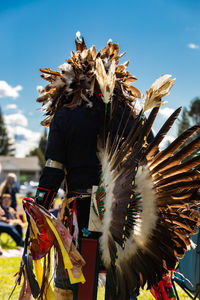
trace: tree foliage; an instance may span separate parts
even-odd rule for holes
[[[179,135],[192,126],[196,124],[199,124],[200,126],[200,97],[196,97],[191,101],[190,106],[187,110],[187,108],[184,108],[182,112],[181,119],[179,120],[178,129],[178,135]],[[191,142],[191,141],[195,139],[193,138],[200,137],[200,130],[194,134],[188,141],[187,143]],[[190,156],[194,156],[200,153],[200,147],[196,152],[192,155]]]
[[[182,113],[181,118],[179,121],[178,129],[178,133],[181,134],[183,131],[196,124],[200,124],[200,97],[195,97],[191,102],[189,109],[185,108],[183,109]]]
[[[197,97],[191,102],[190,109],[188,112],[188,114],[192,121],[193,122],[196,124],[200,124],[200,98],[198,97]]]
[[[4,156],[13,155],[14,149],[12,144],[9,139],[6,126],[4,120],[2,112],[0,107],[0,155],[6,155]]]
[[[178,128],[178,135],[179,135],[189,128],[190,126],[190,121],[188,115],[188,111],[184,106],[182,113],[180,121],[179,119]]]

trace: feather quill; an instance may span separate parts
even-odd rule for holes
[[[103,95],[103,100],[106,104],[110,101],[115,85],[115,78],[116,80],[115,73],[115,60],[112,60],[112,62],[108,71],[108,73],[107,74],[103,63],[101,58],[97,58],[96,61],[96,78],[98,82],[100,88]]]

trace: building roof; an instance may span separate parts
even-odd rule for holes
[[[38,157],[37,156],[33,156],[21,158],[19,158],[11,156],[0,156],[0,164],[2,168],[2,172],[4,170],[11,170],[30,171],[39,171],[41,170],[41,166],[40,166]]]

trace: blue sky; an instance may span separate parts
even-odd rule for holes
[[[164,99],[168,101],[167,108],[175,109],[179,106],[188,106],[193,98],[200,95],[200,0],[160,0],[96,1],[38,0],[28,1],[1,1],[0,12],[0,103],[10,135],[17,137],[17,156],[22,156],[35,145],[44,129],[40,124],[42,117],[39,104],[34,100],[38,97],[37,86],[46,84],[40,77],[39,67],[49,67],[55,69],[65,61],[70,55],[70,51],[75,49],[74,42],[75,35],[78,30],[82,33],[88,46],[95,44],[96,48],[100,50],[110,38],[119,44],[121,52],[126,51],[126,56],[121,61],[130,60],[129,71],[139,78],[135,85],[143,94],[147,90],[155,79],[163,74],[170,74],[177,79],[170,95]]]

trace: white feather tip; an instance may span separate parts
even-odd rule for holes
[[[76,38],[80,41],[82,41],[81,34],[80,30],[79,32],[78,30],[76,33]]]

